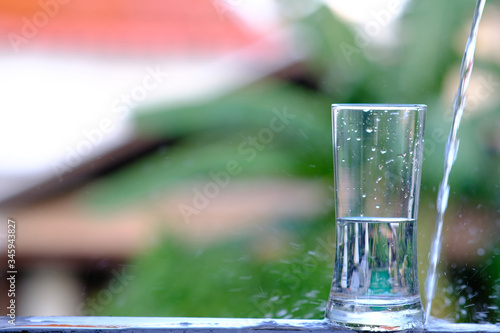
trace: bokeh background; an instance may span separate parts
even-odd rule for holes
[[[323,318],[333,270],[334,216],[330,105],[334,103],[420,103],[428,105],[418,231],[419,278],[422,291],[428,264],[427,255],[435,223],[437,189],[443,175],[444,147],[451,124],[451,104],[458,85],[459,68],[474,9],[474,1],[456,0],[427,1],[173,0],[111,0],[106,2],[75,0],[28,0],[0,3],[0,219],[17,221],[17,315],[178,316],[305,318]],[[498,322],[500,317],[500,43],[500,1],[488,1],[480,26],[475,65],[468,92],[468,103],[459,132],[460,150],[451,175],[450,203],[445,217],[444,236],[433,316],[456,322]],[[2,277],[1,306],[6,306],[7,285]],[[2,223],[0,245],[6,249],[6,223]],[[0,278],[6,271],[6,251],[2,251]]]

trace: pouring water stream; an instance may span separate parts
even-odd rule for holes
[[[472,24],[462,61],[460,71],[460,80],[458,89],[453,108],[453,118],[451,130],[446,145],[444,175],[439,188],[437,203],[436,229],[433,238],[429,255],[430,264],[425,283],[426,303],[426,308],[425,319],[427,324],[430,317],[432,302],[434,297],[436,285],[436,270],[440,253],[444,214],[447,207],[450,188],[448,182],[451,169],[456,158],[459,145],[459,141],[457,138],[457,133],[466,103],[466,98],[465,94],[472,72],[477,33],[479,24],[485,4],[485,0],[477,0]]]

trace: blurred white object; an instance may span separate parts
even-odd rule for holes
[[[60,182],[74,169],[83,164],[96,159],[134,139],[132,115],[138,106],[183,104],[213,98],[263,77],[301,59],[304,53],[297,50],[289,41],[289,29],[275,29],[268,34],[252,43],[233,51],[209,56],[195,56],[181,55],[165,57],[125,57],[90,54],[25,51],[21,53],[0,53],[0,87],[2,94],[0,101],[0,180],[4,185],[0,190],[0,201],[32,187],[38,183],[57,177]]]

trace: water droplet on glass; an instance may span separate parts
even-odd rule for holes
[[[371,111],[369,110],[371,109],[365,109],[362,111],[367,112]]]
[[[365,198],[366,196],[366,194],[362,194],[362,197]]]
[[[376,147],[372,147],[371,149],[372,151],[376,151]]]
[[[379,165],[378,169],[379,167],[379,170],[381,170],[383,169],[383,165]]]
[[[380,183],[379,182],[382,178],[383,177],[379,177],[376,181],[376,183]]]
[[[345,140],[350,141],[352,139],[349,137]]]
[[[361,141],[361,138],[357,137],[359,138],[356,138],[357,141]]]
[[[372,133],[373,131],[374,130],[370,127],[367,127],[366,130],[367,133]]]
[[[384,154],[388,151],[384,148],[383,148],[380,150],[381,154]]]
[[[380,206],[377,202],[375,205],[376,210],[377,209],[381,208],[380,207]]]

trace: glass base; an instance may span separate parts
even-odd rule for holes
[[[424,317],[422,305],[419,297],[392,299],[376,298],[358,299],[348,299],[331,297],[328,304],[325,317],[333,323],[348,328],[359,330],[382,331],[392,331],[423,327]]]

